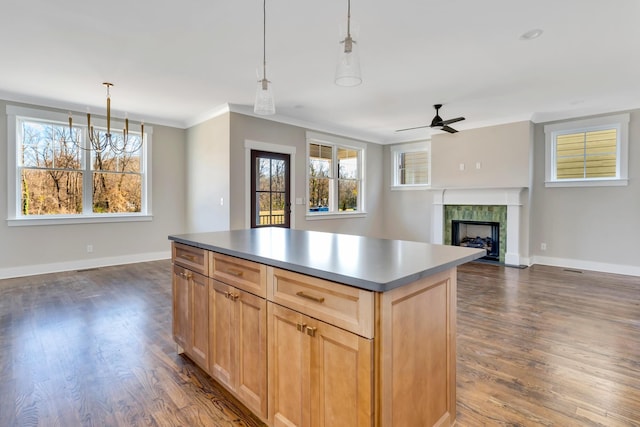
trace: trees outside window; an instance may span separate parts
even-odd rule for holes
[[[114,147],[94,147],[86,135],[86,127],[76,126],[70,129],[67,123],[35,118],[16,117],[15,144],[16,198],[14,218],[96,216],[102,216],[146,214],[146,181],[145,166],[146,144],[141,141],[142,135],[129,134],[129,138],[125,141],[122,132],[111,132]],[[104,141],[106,131],[99,131],[100,139]]]
[[[308,145],[308,213],[315,215],[338,213],[347,213],[362,212],[362,193],[363,183],[362,176],[363,148],[344,144],[310,139]]]

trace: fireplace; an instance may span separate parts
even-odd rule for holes
[[[486,255],[482,258],[499,262],[500,256],[500,222],[480,221],[456,220],[451,220],[451,241],[452,245],[467,247],[477,248],[486,250]]]
[[[490,221],[500,222],[500,262],[511,266],[529,265],[528,253],[526,249],[528,242],[529,212],[527,207],[528,193],[528,187],[510,187],[506,188],[463,188],[433,189],[432,234],[432,243],[441,244],[451,244],[451,220]],[[479,207],[487,210],[485,215],[477,213],[467,215],[464,211],[477,211]],[[495,212],[496,207],[503,210],[498,216]],[[489,213],[490,208],[494,210],[493,214]],[[458,211],[451,214],[450,210]]]

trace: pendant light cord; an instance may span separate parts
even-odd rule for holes
[[[263,0],[263,79],[266,80],[266,26],[266,0]]]
[[[350,37],[350,0],[348,0],[348,14],[347,31],[347,36]]]

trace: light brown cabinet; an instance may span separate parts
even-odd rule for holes
[[[250,293],[213,279],[209,288],[209,314],[210,374],[240,398],[246,406],[263,419],[267,418],[267,361],[266,300]]]
[[[174,305],[173,330],[175,340],[193,360],[228,389],[268,425],[275,427],[375,426],[380,427],[435,426],[441,427],[454,425],[456,415],[455,368],[456,267],[424,277],[417,277],[414,282],[383,292],[374,292],[173,242],[173,291]]]
[[[173,335],[177,345],[201,367],[206,367],[208,363],[209,346],[208,341],[208,278],[178,265],[174,264],[172,284],[173,290]]]
[[[371,426],[373,422],[373,341],[268,301],[269,337],[269,422],[275,427],[312,426],[316,427],[343,426],[348,427]]]

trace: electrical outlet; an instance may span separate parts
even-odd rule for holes
[[[92,253],[93,251],[93,245],[89,244],[86,247],[86,252],[88,253]]]
[[[481,162],[476,162],[476,168],[477,170],[481,169]]]
[[[460,163],[459,165],[459,169],[460,171],[464,171],[465,169],[465,165],[464,163]]]
[[[540,248],[542,251],[546,251],[547,249],[547,244],[545,243],[541,243]]]

